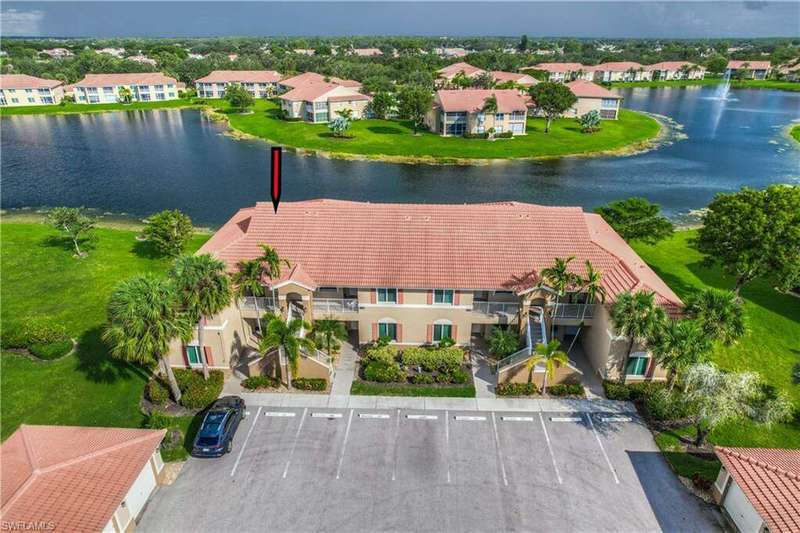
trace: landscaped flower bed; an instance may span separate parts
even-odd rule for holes
[[[42,360],[53,360],[64,356],[72,351],[74,344],[67,334],[63,326],[47,319],[39,318],[27,318],[17,324],[5,324],[2,339],[2,348],[31,355]]]
[[[497,385],[495,393],[499,396],[529,396],[541,394],[541,390],[533,383],[502,383]],[[565,383],[561,384],[548,385],[546,392],[546,396],[562,397],[581,398],[585,398],[585,390],[581,384],[573,383]]]

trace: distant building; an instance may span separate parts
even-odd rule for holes
[[[491,71],[490,73],[495,83],[500,84],[511,82],[525,88],[532,86],[540,82],[538,80],[528,74],[502,71]]]
[[[314,56],[316,52],[315,49],[294,49],[293,51],[294,53],[299,55]]]
[[[592,82],[581,80],[576,80],[565,84],[578,99],[571,109],[564,113],[564,117],[579,117],[590,111],[595,110],[599,111],[601,119],[612,120],[618,120],[620,105],[623,98],[611,91]]]
[[[446,84],[452,81],[454,77],[461,73],[470,78],[476,77],[484,73],[484,70],[464,62],[458,62],[441,68],[437,71],[438,79]]]
[[[462,90],[437,90],[433,106],[426,117],[426,124],[430,130],[444,136],[471,134],[483,134],[493,128],[495,133],[511,132],[515,135],[522,135],[526,134],[527,100],[517,90],[483,89],[466,89]],[[497,109],[493,112],[484,111],[488,100],[493,97],[496,99]]]
[[[353,54],[362,57],[372,57],[379,56],[383,55],[382,51],[377,48],[353,48]]]
[[[100,53],[115,56],[113,57],[121,58],[125,55],[125,48],[120,48],[106,47],[108,48],[103,48],[96,51],[98,53]]]
[[[207,56],[203,54],[193,53],[189,53],[188,56],[188,58],[193,59],[200,60],[205,58]]]
[[[45,49],[40,52],[42,53],[51,57],[51,58],[58,59],[62,58],[71,57],[74,55],[73,52],[65,48],[54,48],[50,49]]]
[[[800,81],[800,62],[794,65],[788,64],[782,65],[778,67],[778,71],[783,77],[787,81]]]
[[[298,85],[280,96],[282,110],[286,118],[293,119],[299,119],[313,123],[326,123],[335,118],[337,112],[347,109],[351,110],[353,119],[363,118],[370,99],[367,95],[361,94],[357,88],[344,86],[330,81],[308,81]]]
[[[354,80],[343,79],[331,76],[326,76],[313,72],[307,72],[281,80],[278,84],[279,91],[287,91],[305,85],[309,83],[328,82],[357,90],[361,90],[361,82]]]
[[[767,78],[771,71],[771,65],[770,61],[729,60],[726,69],[726,75],[730,77],[736,77],[742,73],[744,78],[749,79],[762,80]]]
[[[148,57],[141,54],[130,56],[125,59],[139,63],[146,64],[153,66],[156,66],[157,62],[153,59]]]
[[[59,80],[47,79],[21,74],[1,74],[0,79],[0,106],[23,106],[56,104],[60,103],[64,95],[63,83]]]
[[[539,63],[530,67],[525,67],[519,70],[538,70],[548,73],[548,81],[557,82],[565,82],[579,77],[579,73],[585,73],[585,67],[579,63]]]
[[[629,61],[623,61],[621,62],[611,62],[603,63],[593,66],[585,66],[584,71],[593,73],[593,81],[600,82],[617,82],[622,81],[626,82],[637,81],[646,81],[650,80],[650,74],[641,63]]]
[[[239,58],[238,54],[232,53],[233,54],[228,54],[227,58],[228,56],[229,61],[235,61]]]
[[[467,49],[457,47],[453,48],[447,47],[438,47],[433,50],[435,54],[445,58],[458,58],[465,57],[468,53]]]
[[[249,70],[245,71],[227,70],[213,71],[206,76],[194,81],[198,96],[205,98],[224,98],[226,87],[230,84],[239,84],[249,91],[254,98],[261,98],[271,96],[277,89],[277,85],[281,78],[279,72],[267,70]]]
[[[120,101],[120,90],[125,87],[130,91],[132,100],[141,102],[152,101],[172,100],[178,98],[176,79],[157,72],[150,73],[124,73],[102,74],[88,74],[81,80],[74,84],[75,102],[92,104],[105,103],[115,103]]]
[[[686,61],[667,61],[645,66],[645,70],[649,72],[653,81],[688,80],[704,79],[706,72],[705,67]]]

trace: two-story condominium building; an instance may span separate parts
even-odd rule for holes
[[[484,73],[484,70],[464,62],[458,62],[442,68],[437,71],[438,78],[441,84],[446,84],[451,82],[454,77],[460,74],[462,74],[469,78],[474,78]]]
[[[555,82],[563,82],[570,81],[580,76],[578,74],[585,75],[586,71],[584,66],[579,63],[540,63],[529,67],[525,67],[520,70],[536,70],[548,73],[548,81]],[[592,75],[588,74],[590,80]]]
[[[334,119],[339,111],[350,109],[354,119],[363,119],[370,97],[353,88],[325,81],[306,83],[288,91],[280,96],[281,106],[285,118],[302,120],[314,123],[324,123]]]
[[[577,98],[576,103],[568,111],[564,113],[564,117],[579,117],[590,111],[594,110],[598,110],[602,119],[613,120],[618,119],[620,106],[622,97],[603,87],[591,82],[583,80],[576,80],[565,84]]]
[[[198,96],[206,98],[224,98],[226,87],[230,84],[239,84],[249,91],[254,98],[268,97],[275,93],[278,83],[282,77],[277,71],[263,70],[248,70],[244,71],[216,70],[204,77],[194,80]]]
[[[637,81],[647,81],[651,79],[651,73],[640,63],[629,61],[624,61],[620,62],[611,62],[603,63],[593,66],[587,66],[583,67],[586,72],[592,73],[593,81],[600,82]]]
[[[483,134],[494,128],[495,133],[511,132],[515,135],[526,134],[526,123],[528,99],[513,89],[466,89],[464,90],[437,90],[433,106],[426,116],[426,125],[432,131],[444,136],[471,134]],[[487,102],[493,97],[497,100],[497,109],[493,112],[484,112]]]
[[[46,79],[22,74],[1,74],[0,79],[0,106],[23,106],[56,104],[60,103],[64,96],[63,83],[59,80]]]
[[[767,78],[771,71],[771,61],[730,60],[727,65],[726,70],[726,75],[730,77],[735,77],[739,74],[744,73],[744,78],[751,79],[762,80]]]
[[[478,204],[380,204],[322,199],[281,204],[276,214],[269,202],[240,210],[202,246],[198,253],[208,253],[224,261],[231,274],[238,270],[240,261],[253,259],[263,254],[260,244],[268,244],[289,262],[276,280],[264,276],[262,296],[245,297],[209,320],[205,337],[206,357],[212,367],[250,372],[260,359],[254,349],[260,335],[256,319],[267,311],[313,320],[327,317],[343,322],[355,344],[366,344],[387,336],[400,347],[430,344],[449,337],[462,346],[480,344],[495,326],[519,329],[529,350],[533,342],[546,342],[552,329],[566,345],[583,325],[577,343],[596,373],[611,380],[624,370],[629,379],[664,379],[665,373],[656,365],[646,347],[635,342],[632,357],[628,357],[629,340],[617,334],[609,316],[609,306],[625,291],[653,291],[657,304],[673,315],[680,313],[681,301],[600,216],[575,207],[553,207],[514,202]],[[603,275],[601,282],[608,294],[604,303],[589,301],[580,288],[572,288],[557,299],[541,273],[558,258],[575,257],[568,267],[572,273],[584,274],[586,260]],[[169,359],[173,366],[195,366],[201,363],[196,341],[173,343]],[[299,374],[315,374],[327,364],[318,354],[304,354]],[[519,356],[509,368],[518,368]],[[509,370],[501,365],[500,375]]]
[[[157,72],[150,73],[124,73],[102,74],[88,74],[81,80],[74,84],[73,92],[76,102],[92,104],[105,103],[114,103],[120,101],[120,89],[125,88],[129,89],[133,101],[145,102],[152,101],[172,100],[178,98],[177,81],[173,78]]]
[[[312,83],[316,83],[323,82],[332,83],[357,90],[358,92],[361,88],[361,82],[354,80],[349,80],[331,76],[327,76],[314,72],[307,72],[281,80],[278,84],[278,90],[284,92]]]
[[[686,61],[667,61],[645,66],[646,71],[650,72],[650,77],[652,81],[667,80],[687,80],[704,79],[706,72],[705,67]]]

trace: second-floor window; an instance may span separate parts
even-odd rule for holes
[[[378,288],[377,291],[377,302],[382,303],[397,303],[397,289],[391,288]]]
[[[434,292],[434,298],[433,300],[434,304],[445,305],[452,305],[454,300],[453,297],[453,290],[445,289],[435,289]]]
[[[607,108],[615,109],[617,106],[617,100],[615,99],[602,99],[601,106],[603,108],[609,109]]]

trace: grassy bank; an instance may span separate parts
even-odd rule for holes
[[[790,135],[793,139],[799,143],[800,143],[800,124],[793,126],[791,130],[790,131]]]
[[[733,371],[757,371],[771,387],[788,394],[796,407],[800,410],[800,386],[792,380],[792,370],[798,362],[798,348],[800,344],[800,299],[775,291],[767,281],[759,280],[746,285],[741,291],[749,330],[745,337],[731,347],[719,346],[711,353],[711,359],[722,368]],[[719,268],[708,268],[700,264],[703,256],[690,244],[697,231],[680,231],[669,239],[656,245],[634,244],[635,249],[679,296],[684,297],[694,288],[712,287],[725,290],[733,288],[734,280],[722,273]],[[750,422],[739,421],[718,427],[710,436],[710,441],[719,445],[757,447],[800,447],[800,420],[790,423],[773,425],[770,429]]]
[[[16,354],[3,353],[0,357],[0,402],[1,436],[5,440],[21,423],[137,427],[143,422],[138,403],[148,374],[141,369],[110,358],[99,336],[105,320],[107,299],[117,282],[142,272],[161,273],[167,271],[170,261],[155,257],[149,244],[135,241],[136,231],[100,228],[96,231],[97,240],[86,259],[73,259],[71,246],[54,230],[42,224],[3,222],[0,226],[2,245],[0,249],[0,317],[3,329],[13,327],[16,321],[29,316],[49,317],[64,325],[70,335],[79,341],[76,353],[54,362],[38,362]],[[191,241],[189,251],[197,249],[209,236],[200,234]]]
[[[302,122],[289,122],[279,118],[280,110],[277,103],[261,100],[254,105],[254,113],[226,115],[232,128],[242,133],[288,146],[350,156],[362,156],[374,158],[389,157],[446,161],[451,160],[528,158],[579,155],[618,150],[642,144],[655,138],[661,130],[658,122],[648,116],[635,112],[623,110],[618,121],[603,121],[601,131],[593,134],[583,134],[575,119],[561,119],[554,122],[550,133],[544,134],[544,119],[528,119],[528,135],[493,141],[455,137],[443,137],[427,131],[414,136],[411,124],[407,121],[370,119],[355,121],[350,131],[354,138],[335,138],[325,124],[309,124]]]
[[[613,88],[639,87],[646,88],[681,87],[718,85],[722,83],[722,78],[707,78],[700,80],[679,80],[657,81],[617,82],[606,84]],[[794,82],[770,80],[731,80],[731,87],[742,89],[766,89],[792,91],[800,91],[800,83]]]
[[[171,100],[144,102],[133,102],[129,104],[114,103],[102,104],[85,104],[67,103],[56,105],[5,107],[0,108],[0,116],[23,115],[38,115],[91,113],[115,111],[124,111],[170,109],[198,106],[195,99],[177,99]]]

